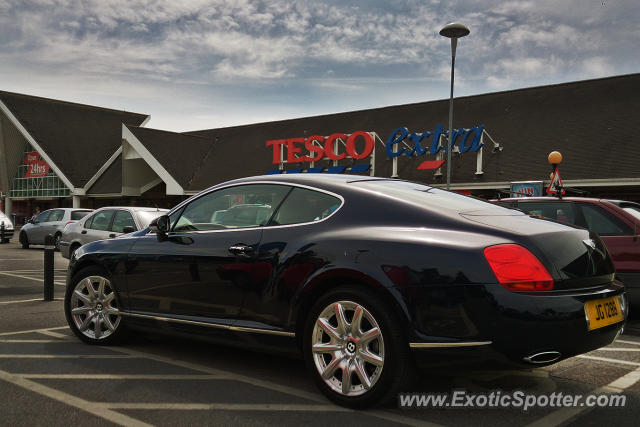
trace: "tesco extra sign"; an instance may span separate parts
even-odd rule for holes
[[[304,138],[296,138],[272,140],[266,142],[266,146],[272,148],[272,164],[277,164],[286,159],[286,163],[318,162],[324,158],[331,160],[341,160],[347,157],[354,159],[361,159],[369,157],[373,153],[375,146],[375,140],[372,132],[357,131],[348,135],[341,133],[335,133],[327,137],[315,135]],[[438,124],[434,131],[426,131],[421,133],[411,132],[405,127],[400,127],[392,131],[385,144],[386,153],[389,158],[393,158],[403,155],[410,157],[437,154],[442,150],[447,151],[446,142],[441,142],[441,137],[447,137],[449,132],[443,128],[443,124]],[[452,147],[457,145],[459,153],[478,152],[483,145],[482,140],[484,126],[475,126],[468,129],[453,129]],[[338,153],[338,141],[345,143],[345,151]],[[282,151],[286,146],[286,156]]]
[[[362,159],[371,155],[374,149],[375,145],[374,137],[369,133],[364,131],[357,131],[348,136],[343,133],[336,133],[326,137],[318,135],[309,136],[308,138],[295,138],[267,141],[265,146],[273,148],[273,164],[279,164],[283,158],[282,149],[284,145],[287,150],[286,159],[287,163],[309,162],[315,162],[321,160],[326,157],[331,160],[342,160],[348,156],[354,159]],[[345,141],[346,151],[338,155],[337,144],[338,140]],[[359,152],[356,144],[360,141],[364,142],[364,147]],[[304,150],[311,155],[302,154]]]

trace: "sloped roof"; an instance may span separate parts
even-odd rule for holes
[[[75,187],[83,187],[96,172],[121,145],[121,131],[122,123],[140,126],[147,119],[148,115],[104,108],[44,98],[8,92],[0,91],[0,99]]]
[[[565,180],[583,179],[640,178],[640,74],[627,75],[456,98],[454,102],[454,128],[483,125],[492,137],[505,148],[502,152],[492,153],[492,145],[486,138],[483,158],[485,175],[476,178],[476,154],[454,155],[452,165],[452,183],[461,183],[548,179],[550,168],[546,159],[549,151],[558,150],[563,153],[562,175]],[[186,134],[206,137],[214,140],[214,149],[193,179],[193,187],[201,189],[228,179],[263,173],[273,168],[271,149],[264,146],[267,140],[330,134],[335,132],[374,131],[384,140],[398,127],[405,126],[412,132],[433,131],[438,123],[448,127],[448,100],[436,101],[225,128],[187,132]],[[415,168],[429,156],[409,158],[402,156],[399,160],[399,173],[402,178],[431,183],[437,183],[432,171],[419,171]],[[391,162],[384,153],[384,147],[377,142],[376,176],[391,176]]]
[[[150,153],[180,185],[184,190],[189,191],[193,189],[193,179],[209,156],[212,146],[212,140],[209,138],[153,129],[127,126],[132,133]]]
[[[98,178],[90,188],[88,189],[87,194],[91,195],[102,194],[118,194],[122,192],[122,154],[120,154],[102,174]]]

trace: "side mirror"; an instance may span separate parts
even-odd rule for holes
[[[132,226],[125,226],[123,229],[123,233],[126,234],[131,233],[137,230]]]
[[[166,234],[169,230],[170,220],[167,215],[163,215],[156,218],[150,223],[150,230],[158,234]]]

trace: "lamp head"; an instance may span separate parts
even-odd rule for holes
[[[462,24],[458,23],[450,23],[445,26],[440,30],[439,35],[450,38],[460,38],[469,35],[471,31],[467,27]]]
[[[552,165],[557,165],[561,163],[563,159],[562,160],[562,155],[561,153],[557,151],[552,151],[548,156],[548,162]]]

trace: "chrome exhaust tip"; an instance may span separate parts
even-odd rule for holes
[[[556,361],[561,357],[561,353],[554,351],[549,351],[545,352],[535,353],[534,354],[527,356],[523,358],[524,361],[533,364],[548,364]]]

